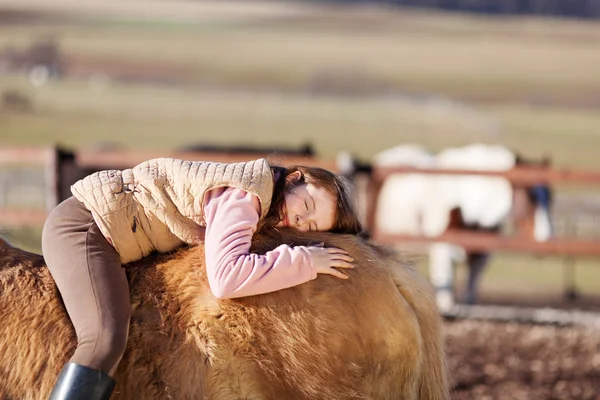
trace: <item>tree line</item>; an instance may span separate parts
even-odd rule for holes
[[[523,15],[554,16],[591,19],[596,18],[600,18],[600,0],[338,0],[339,2],[364,3],[385,3],[389,4],[411,6],[433,8],[446,10],[461,11],[497,15]]]

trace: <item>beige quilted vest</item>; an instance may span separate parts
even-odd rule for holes
[[[200,228],[204,226],[203,213],[204,195],[208,190],[219,187],[235,187],[254,194],[260,199],[262,219],[270,208],[274,182],[270,167],[265,159],[242,163],[193,162],[167,158],[160,158],[147,161],[130,169],[101,171],[90,175],[71,186],[72,194],[91,211],[97,224],[105,236],[111,239],[121,258],[123,264],[140,259],[154,251],[165,252],[170,251],[185,243],[197,243],[202,237]]]

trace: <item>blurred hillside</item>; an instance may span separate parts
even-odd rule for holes
[[[558,165],[600,165],[594,149],[599,145],[600,107],[600,25],[591,22],[527,18],[490,18],[452,13],[425,12],[407,8],[366,5],[338,6],[301,2],[152,2],[148,1],[87,3],[1,0],[0,5],[0,59],[5,71],[0,77],[2,100],[0,144],[42,144],[59,142],[70,146],[117,145],[153,148],[174,147],[201,142],[216,144],[246,143],[291,146],[312,143],[319,154],[329,157],[344,149],[367,159],[377,152],[402,142],[417,141],[435,149],[477,141],[503,143],[535,158],[550,154]],[[38,69],[28,59],[53,47],[55,52],[47,71]],[[42,86],[44,79],[59,78]]]
[[[600,18],[600,1],[596,0],[556,0],[550,1],[528,0],[417,0],[381,0],[382,3],[455,11],[461,11],[479,13],[493,15],[525,15],[548,16],[572,17],[583,18]],[[356,2],[356,0],[337,0],[343,2],[347,1]],[[377,3],[377,0],[368,0],[372,3]]]
[[[328,4],[303,1],[159,1],[97,2],[0,0],[0,147],[12,145],[46,146],[58,143],[71,148],[116,148],[160,150],[205,145],[301,148],[310,144],[318,156],[332,158],[346,150],[368,162],[378,152],[403,143],[417,142],[434,151],[475,142],[503,144],[531,159],[549,155],[556,166],[600,168],[600,73],[600,23],[591,20],[526,17],[502,17],[422,9],[370,2]],[[536,269],[528,255],[497,258],[484,285],[505,290],[562,290],[564,269],[559,259],[535,260]],[[581,236],[598,230],[598,194],[575,193],[558,192],[554,202],[559,231]],[[43,171],[0,171],[0,206],[44,208]],[[585,260],[578,265],[576,281],[582,291],[597,291],[597,260]],[[7,231],[12,242],[39,251],[39,228]],[[584,212],[569,219],[563,216],[573,210]]]
[[[525,18],[492,19],[461,14],[424,12],[404,8],[366,5],[328,6],[303,2],[108,2],[88,4],[67,1],[47,2],[2,1],[0,45],[5,74],[0,77],[2,142],[9,144],[41,144],[59,142],[72,146],[113,145],[153,147],[178,146],[199,142],[298,145],[310,142],[324,156],[333,156],[338,150],[348,150],[364,158],[400,142],[418,141],[434,149],[476,141],[503,143],[534,157],[550,154],[558,164],[597,165],[594,149],[598,142],[600,77],[599,25],[590,22]],[[31,86],[45,75],[60,78],[44,86]],[[49,64],[47,72],[35,68],[35,61]]]

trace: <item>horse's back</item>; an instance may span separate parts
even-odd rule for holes
[[[40,393],[48,393],[51,389],[54,380],[68,355],[74,351],[74,335],[51,276],[44,264],[41,256],[12,247],[0,238],[0,322],[0,371],[0,398],[41,399]]]
[[[245,398],[260,399],[444,399],[446,393],[438,315],[421,280],[383,252],[355,238],[315,233],[311,239],[347,249],[355,259],[356,269],[348,271],[350,279],[344,280],[324,275],[306,284],[269,294],[233,300],[218,300],[211,293],[206,279],[202,247],[182,250],[175,255],[151,257],[126,267],[131,287],[132,316],[127,349],[115,376],[117,384],[113,399],[207,398],[216,400]],[[0,370],[8,372],[0,375],[0,398],[21,398],[42,399],[49,393],[60,369],[74,351],[76,337],[50,275],[41,257],[2,246],[0,250],[0,336]],[[255,251],[265,251],[283,241],[295,244],[306,242],[302,237],[287,234],[282,238],[255,241]]]

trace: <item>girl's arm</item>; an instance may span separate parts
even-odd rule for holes
[[[251,240],[259,221],[260,203],[256,196],[240,189],[232,188],[218,188],[210,191],[205,198],[204,215],[206,224],[205,247],[205,256],[208,280],[212,291],[217,298],[232,298],[262,294],[298,285],[316,278],[317,274],[313,264],[311,255],[306,247],[293,247],[282,245],[264,255],[250,254]]]

